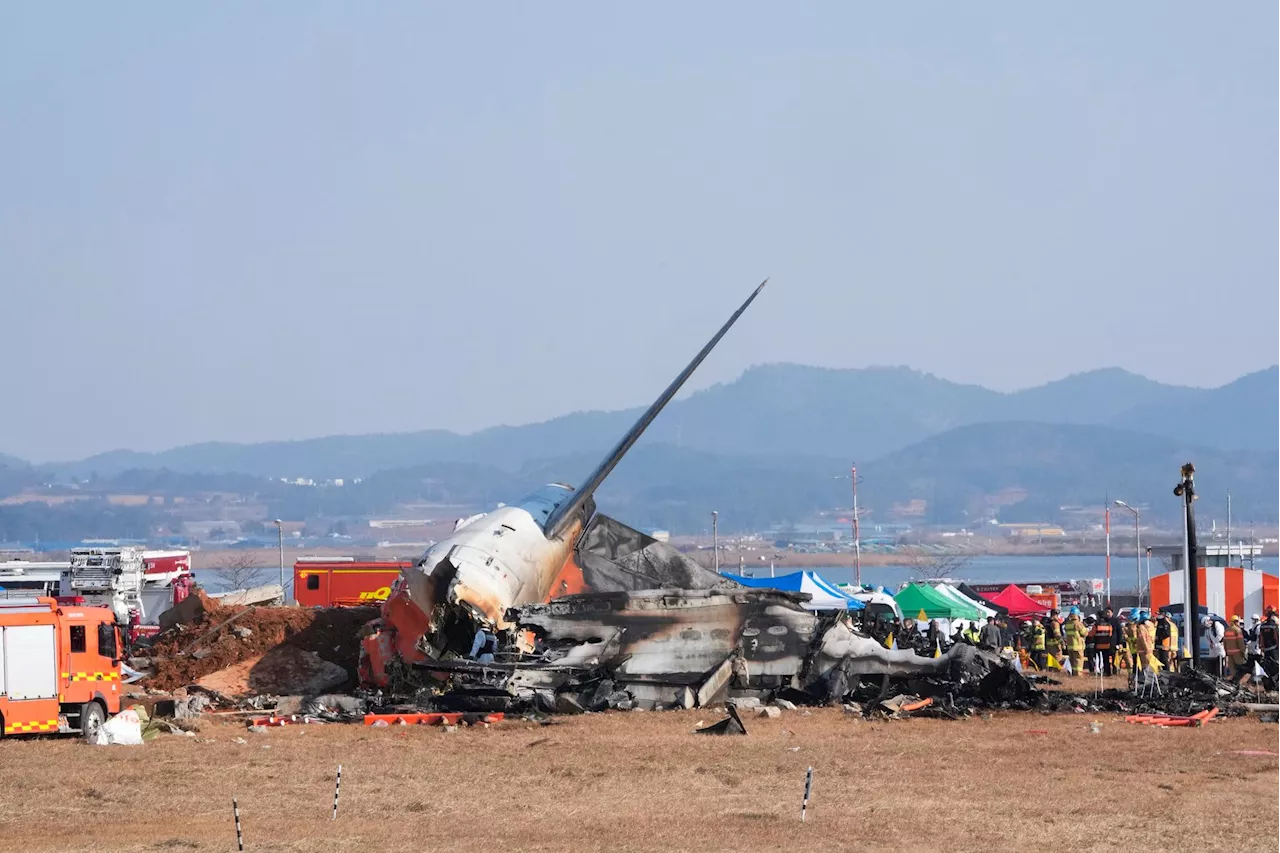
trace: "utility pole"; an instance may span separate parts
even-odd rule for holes
[[[1226,566],[1231,566],[1232,547],[1231,542],[1231,495],[1229,489],[1227,492],[1227,516],[1226,539],[1228,550]]]
[[[718,511],[712,511],[712,525],[714,564],[714,570],[719,574],[720,564],[720,557],[718,547]]]
[[[1104,522],[1106,546],[1106,562],[1105,566],[1106,590],[1107,605],[1110,606],[1111,602],[1111,561],[1110,538],[1110,505],[1109,500],[1104,503]]]
[[[1140,536],[1140,515],[1139,510],[1120,500],[1116,500],[1115,504],[1133,513],[1135,520],[1135,537],[1136,545],[1135,549],[1137,580],[1137,606],[1141,608],[1142,594],[1142,566]]]
[[[283,523],[281,519],[276,519],[274,522],[278,529],[279,565],[279,582],[281,589],[282,601],[287,604],[288,602],[288,596],[285,585],[285,567],[283,541]]]
[[[860,529],[857,496],[857,488],[858,478],[856,472],[856,462],[851,466],[852,498],[852,529],[855,564],[855,586],[861,587],[860,537]]]
[[[1200,651],[1199,644],[1200,634],[1198,590],[1198,549],[1193,502],[1196,498],[1193,481],[1195,466],[1191,463],[1185,463],[1180,470],[1182,480],[1174,487],[1174,495],[1183,498],[1185,531],[1184,540],[1184,557],[1186,589],[1184,615],[1184,627],[1189,646],[1193,669],[1200,666]]]

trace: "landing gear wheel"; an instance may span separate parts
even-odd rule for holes
[[[105,713],[101,705],[95,701],[86,702],[81,710],[80,721],[83,740],[92,743],[98,731],[105,722]]]

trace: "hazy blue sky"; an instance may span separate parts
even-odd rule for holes
[[[846,367],[902,363],[958,380],[1011,390],[1095,367],[1119,365],[1163,381],[1213,386],[1277,361],[1277,4],[830,3],[483,4],[307,3],[5,4],[0,10],[0,259],[5,355],[0,451],[46,460],[113,448],[155,449],[205,439],[246,440],[439,427],[465,430],[648,402],[763,276],[774,282],[694,380],[693,388],[731,379],[753,363],[788,361]]]

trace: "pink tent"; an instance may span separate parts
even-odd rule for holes
[[[1047,613],[1048,608],[1028,595],[1016,585],[1011,584],[1000,592],[993,595],[983,595],[986,599],[1008,610],[1011,617],[1018,618],[1033,615],[1041,615]]]

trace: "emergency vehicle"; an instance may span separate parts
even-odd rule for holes
[[[314,558],[302,557],[294,563],[294,598],[300,606],[313,607],[353,606],[377,604],[388,599],[392,587],[403,569],[412,567],[415,561],[411,559],[379,560],[350,558]]]
[[[60,606],[53,597],[0,599],[0,736],[78,732],[90,740],[108,716],[121,711],[121,658],[124,653],[121,630],[110,607]]]

